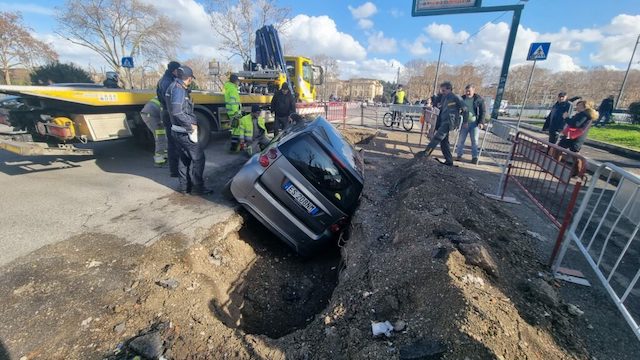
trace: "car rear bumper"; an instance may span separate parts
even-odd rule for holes
[[[316,234],[303,223],[292,213],[270,194],[270,192],[258,182],[253,183],[252,188],[248,191],[238,191],[239,184],[232,182],[231,186],[231,190],[236,200],[248,210],[255,217],[281,239],[295,249],[299,254],[307,256],[312,255],[320,248],[329,243],[333,236],[328,229],[322,233]]]

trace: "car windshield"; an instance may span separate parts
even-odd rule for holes
[[[347,212],[351,212],[355,207],[362,188],[362,183],[354,180],[343,167],[340,161],[316,141],[312,135],[308,134],[304,134],[282,144],[279,148],[282,153],[297,170],[327,198],[337,206]]]

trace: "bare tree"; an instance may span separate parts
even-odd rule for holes
[[[273,25],[279,31],[286,24],[286,20],[289,14],[289,9],[277,6],[276,0],[212,0],[209,8],[212,13],[211,20],[214,30],[222,40],[220,49],[241,57],[245,63],[251,60],[251,55],[254,48],[255,40],[255,31],[265,25]]]
[[[30,33],[31,29],[23,25],[21,13],[4,12],[0,12],[0,67],[3,73],[4,82],[10,85],[11,81],[10,70],[16,68],[26,68],[30,70],[34,68],[34,66],[44,62],[56,61],[58,57],[57,53],[45,42],[35,39]]]
[[[67,0],[63,7],[57,9],[58,34],[73,43],[89,48],[102,57],[114,71],[118,72],[126,88],[132,87],[130,81],[121,65],[121,57],[126,56],[139,57],[149,59],[160,59],[173,58],[179,41],[181,32],[178,23],[161,14],[154,6],[138,0]]]

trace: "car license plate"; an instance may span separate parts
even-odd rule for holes
[[[299,203],[309,214],[314,215],[318,212],[317,207],[308,199],[290,182],[286,182],[283,186],[283,189]]]

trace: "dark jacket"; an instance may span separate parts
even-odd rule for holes
[[[566,119],[566,123],[567,127],[572,128],[577,128],[581,129],[585,132],[576,139],[568,139],[564,134],[558,145],[565,148],[569,148],[571,151],[578,152],[581,148],[585,141],[588,135],[588,131],[590,126],[594,120],[598,118],[599,113],[592,109],[585,109],[584,111],[574,114],[571,118]]]
[[[564,113],[570,111],[570,104],[567,100],[563,102],[556,102],[551,109],[545,120],[543,127],[543,131],[547,130],[551,132],[554,131],[559,131],[564,128],[565,122],[563,116]]]
[[[271,109],[275,114],[276,117],[287,117],[291,114],[296,112],[296,102],[294,97],[292,93],[290,92],[285,95],[280,89],[274,95],[271,102]]]
[[[197,125],[197,121],[193,109],[193,105],[189,93],[184,85],[184,81],[177,79],[169,85],[165,94],[165,101],[168,106],[167,108],[170,116],[171,124],[184,128],[188,133],[192,133],[192,125]]]
[[[613,99],[608,98],[604,98],[606,99],[603,99],[598,109],[599,112],[602,113],[608,114],[612,112],[613,111],[614,103]]]
[[[175,78],[173,74],[168,70],[166,70],[161,79],[157,82],[156,95],[165,110],[167,108],[165,100],[165,95],[169,86],[174,82]]]
[[[103,82],[103,86],[106,88],[120,88],[120,87],[117,80],[111,79],[105,79]]]
[[[454,129],[458,127],[459,123],[459,116],[462,114],[464,122],[466,122],[468,118],[468,110],[466,105],[460,96],[453,93],[449,93],[448,95],[442,95],[440,106],[440,113],[438,119],[436,123],[436,130],[444,121],[449,121],[450,129]]]
[[[470,111],[473,110],[476,116],[476,123],[477,125],[485,123],[484,122],[484,121],[486,114],[486,109],[484,99],[479,95],[474,93],[473,98],[473,109],[469,109]],[[467,95],[463,95],[461,99],[465,100],[467,99]]]

